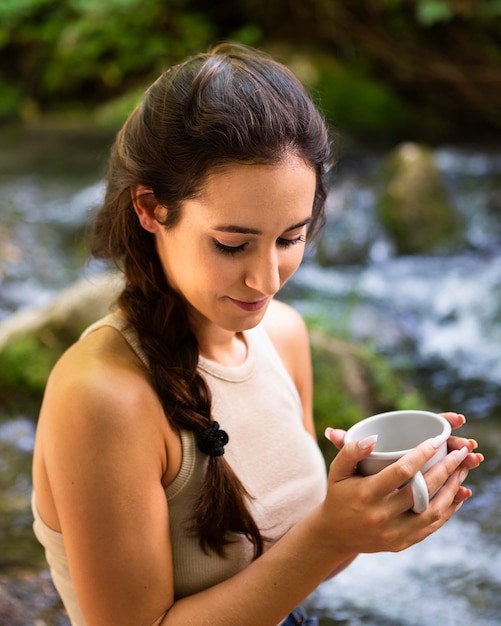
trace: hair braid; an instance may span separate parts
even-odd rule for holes
[[[188,324],[184,306],[175,293],[164,283],[164,293],[150,291],[144,293],[137,287],[128,286],[119,297],[119,305],[137,332],[144,352],[149,362],[149,374],[165,413],[175,428],[189,430],[198,435],[204,432],[211,423],[211,393],[205,381],[197,370],[199,351],[197,341]],[[200,543],[204,551],[210,549],[223,556],[230,533],[242,533],[253,543],[256,557],[263,552],[263,540],[256,524],[249,512],[245,502],[249,495],[223,456],[208,456],[208,463],[193,512],[189,519],[194,533],[200,537]],[[213,494],[224,494],[224,498],[215,498]]]

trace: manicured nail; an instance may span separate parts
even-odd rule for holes
[[[478,448],[478,443],[477,441],[473,439],[469,439],[469,441],[472,447],[472,451],[473,450],[477,448]]]
[[[330,433],[334,430],[330,427],[327,427],[324,434],[327,439],[330,440]]]
[[[457,463],[459,464],[465,459],[469,452],[469,450],[465,445],[463,448],[454,452],[456,459]]]
[[[360,449],[365,450],[369,448],[374,445],[377,441],[378,439],[378,435],[376,434],[367,437],[358,441],[358,445]]]
[[[430,440],[433,448],[437,449],[444,443],[444,439],[443,435],[440,435]]]
[[[464,468],[465,469],[461,470],[459,477],[461,485],[464,481],[465,481],[468,475],[468,470]]]

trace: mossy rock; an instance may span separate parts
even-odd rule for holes
[[[327,427],[347,429],[359,420],[376,413],[391,410],[420,407],[424,406],[424,401],[410,380],[392,368],[386,358],[377,354],[367,345],[342,339],[313,328],[310,332],[314,373],[314,411],[315,423],[319,444],[327,461],[331,461],[336,451],[323,435]]]
[[[391,238],[398,254],[408,254],[431,253],[438,249],[449,249],[462,241],[463,225],[459,215],[452,204],[438,168],[432,150],[426,146],[410,143],[406,143],[399,146],[388,155],[383,173],[384,187],[378,199],[378,215],[381,223]]]
[[[63,352],[76,340],[85,328],[106,313],[121,283],[115,275],[106,274],[80,281],[61,292],[48,307],[24,309],[12,315],[0,324],[0,404],[5,407],[14,407],[25,410],[40,401],[50,371]]]

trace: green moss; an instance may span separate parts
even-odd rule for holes
[[[64,348],[59,338],[46,330],[42,335],[28,334],[12,340],[0,353],[0,401],[3,405],[40,399],[42,395],[50,372]]]
[[[381,223],[392,238],[399,254],[413,254],[425,252],[432,252],[438,248],[450,248],[461,244],[463,239],[463,225],[459,214],[451,202],[444,182],[438,169],[433,152],[429,147],[412,143],[405,143],[396,147],[387,157],[383,171],[384,185],[377,202],[377,212]]]
[[[315,87],[318,96],[319,104],[328,118],[332,120],[338,127],[348,130],[352,130],[358,133],[365,132],[376,135],[386,135],[400,132],[409,122],[405,112],[405,107],[389,87],[353,69],[344,69],[335,73],[330,72],[322,74]]]
[[[331,334],[312,328],[312,355],[314,374],[314,410],[315,424],[319,444],[328,462],[336,452],[324,437],[324,431],[328,426],[338,428],[347,429],[359,420],[376,413],[391,410],[424,407],[424,401],[408,376],[392,367],[387,358],[376,353],[369,345],[340,339]]]

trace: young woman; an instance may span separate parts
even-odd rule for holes
[[[298,313],[273,298],[301,263],[306,239],[322,226],[326,175],[333,154],[325,123],[299,82],[286,68],[255,50],[225,44],[167,70],[149,89],[116,138],[110,160],[106,196],[93,230],[93,254],[115,261],[124,273],[125,285],[113,313],[87,330],[81,339],[64,354],[50,376],[40,416],[34,458],[34,529],[46,552],[54,580],[74,626],[232,626],[310,623],[296,608],[318,584],[347,565],[359,552],[400,551],[440,528],[471,494],[461,481],[482,460],[468,440],[452,436],[449,456],[425,475],[430,492],[445,484],[423,515],[408,512],[413,498],[407,488],[397,489],[435,453],[429,441],[377,476],[363,478],[355,473],[356,463],[372,451],[374,443],[363,441],[343,447],[343,432],[329,429],[328,438],[340,449],[327,478],[313,429],[311,368],[306,328]],[[465,421],[456,413],[447,414],[454,429]]]

